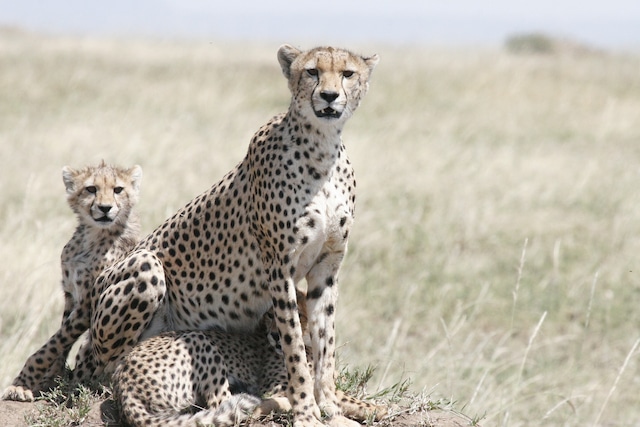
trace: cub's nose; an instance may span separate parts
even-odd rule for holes
[[[339,95],[337,92],[331,91],[321,91],[320,93],[320,97],[327,102],[330,103],[337,99]]]
[[[111,210],[112,206],[110,205],[99,205],[98,207],[100,211],[106,214],[107,213]]]

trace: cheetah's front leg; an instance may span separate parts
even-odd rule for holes
[[[316,401],[324,413],[330,417],[330,426],[358,426],[359,424],[342,416],[342,411],[336,396],[335,379],[335,312],[338,296],[338,271],[344,256],[343,250],[336,252],[323,252],[318,259],[321,260],[310,271],[306,277],[308,285],[307,299],[309,330],[311,337],[312,355],[314,374],[314,389]]]
[[[270,283],[269,288],[273,301],[276,324],[281,337],[281,343],[284,356],[288,379],[288,388],[287,392],[293,411],[294,427],[318,427],[323,425],[320,421],[321,413],[314,396],[312,377],[309,372],[296,297],[296,291],[293,279],[290,275],[293,267],[288,263],[284,263],[280,266],[274,266],[266,270],[270,273]]]
[[[65,314],[60,329],[37,351],[28,358],[19,374],[5,391],[2,397],[4,400],[33,401],[35,394],[52,386],[55,377],[63,374],[66,358],[73,344],[89,326],[85,312],[86,307],[80,307],[69,312],[65,308]]]

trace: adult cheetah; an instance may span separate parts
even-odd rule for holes
[[[370,75],[379,56],[363,57],[335,47],[321,47],[305,51],[283,44],[277,56],[292,95],[288,111],[273,118],[254,135],[244,159],[209,190],[194,199],[139,243],[128,256],[100,275],[96,283],[106,291],[94,298],[91,337],[98,366],[94,373],[112,372],[118,359],[142,339],[169,330],[205,330],[217,327],[230,332],[253,331],[268,308],[273,306],[285,358],[288,380],[288,396],[292,406],[295,426],[320,426],[321,408],[333,424],[354,424],[342,416],[335,391],[335,309],[338,293],[338,271],[344,256],[354,212],[355,178],[341,139],[342,130],[368,89]],[[313,365],[313,376],[308,368],[296,299],[296,285],[306,278]]]
[[[77,216],[78,224],[72,237],[61,253],[62,281],[65,303],[61,325],[57,332],[36,352],[28,358],[21,371],[4,393],[3,400],[32,401],[37,393],[50,387],[55,377],[63,374],[67,356],[73,344],[90,326],[90,294],[97,276],[106,268],[134,247],[139,239],[139,223],[136,215],[132,210],[137,201],[143,170],[137,165],[128,169],[106,165],[103,160],[99,165],[76,169],[64,166],[62,173],[68,204]]]

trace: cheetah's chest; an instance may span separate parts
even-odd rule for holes
[[[307,208],[307,215],[299,222],[302,238],[307,243],[295,249],[293,260],[297,270],[293,280],[297,283],[304,278],[318,261],[323,259],[327,254],[346,251],[347,241],[350,227],[353,221],[354,211],[349,198],[341,191],[336,191],[336,184],[330,180]]]

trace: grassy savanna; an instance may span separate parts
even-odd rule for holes
[[[392,48],[385,46],[345,46],[382,56],[368,95],[343,135],[358,178],[357,218],[341,277],[341,297],[338,310],[339,359],[346,367],[377,367],[368,392],[410,378],[413,389],[452,402],[455,408],[487,425],[601,425],[632,426],[640,422],[640,347],[640,208],[640,56],[608,53],[562,52],[546,55],[515,55],[499,50]],[[145,233],[220,178],[241,159],[255,130],[273,115],[286,109],[290,96],[275,57],[276,45],[46,37],[6,31],[0,37],[0,385],[8,386],[26,358],[57,329],[62,311],[59,256],[76,223],[65,201],[60,168],[105,161],[125,165],[141,164],[144,174],[139,211]]]

